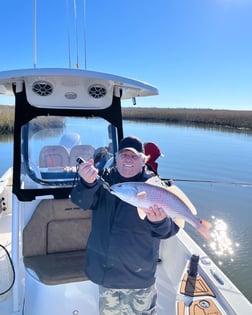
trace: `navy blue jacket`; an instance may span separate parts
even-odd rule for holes
[[[150,287],[155,281],[155,274],[158,260],[160,239],[168,238],[177,233],[179,228],[169,217],[159,222],[150,222],[147,218],[141,220],[135,207],[121,200],[110,193],[108,186],[116,183],[128,181],[145,181],[156,174],[143,169],[143,172],[132,178],[127,179],[120,176],[116,169],[111,169],[110,171],[106,171],[102,176],[106,183],[98,180],[93,184],[86,183],[81,179],[71,193],[71,197],[72,201],[82,208],[92,210],[92,227],[87,246],[87,262],[85,270],[89,279],[98,284],[110,288],[133,289]]]

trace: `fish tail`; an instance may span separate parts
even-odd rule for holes
[[[201,219],[200,218],[200,222],[197,228],[197,230],[201,235],[207,239],[210,239],[210,229],[212,225],[211,223],[205,220]]]

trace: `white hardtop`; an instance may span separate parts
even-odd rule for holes
[[[21,92],[25,86],[28,102],[32,105],[38,107],[59,108],[82,108],[99,109],[106,108],[111,105],[113,96],[121,97],[121,99],[127,99],[144,96],[158,95],[158,89],[147,83],[128,78],[110,74],[92,71],[75,69],[53,68],[45,68],[35,69],[25,69],[5,71],[0,72],[0,94],[5,95],[13,95],[13,86],[15,86],[16,92]]]

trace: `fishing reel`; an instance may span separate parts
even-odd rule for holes
[[[86,161],[81,157],[78,157],[76,160],[77,164],[80,165]]]

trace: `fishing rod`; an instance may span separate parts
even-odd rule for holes
[[[219,184],[232,185],[236,185],[245,187],[248,186],[252,186],[252,182],[241,182],[229,181],[213,180],[209,180],[191,179],[175,179],[161,178],[163,181],[168,182],[168,185],[172,185],[172,182],[185,182],[202,183]]]

